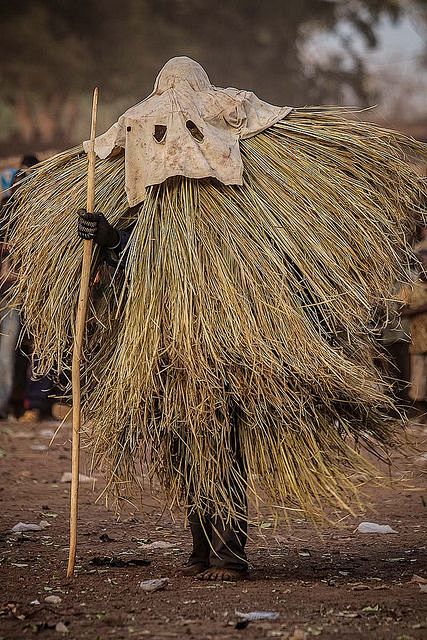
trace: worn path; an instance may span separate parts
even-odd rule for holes
[[[262,530],[252,529],[248,552],[253,567],[252,580],[241,583],[207,584],[179,576],[178,571],[189,552],[189,535],[179,520],[175,522],[147,497],[147,511],[142,514],[131,509],[119,520],[101,504],[95,504],[95,498],[102,487],[101,479],[97,479],[95,493],[91,483],[82,484],[77,574],[73,581],[65,579],[67,553],[69,485],[60,482],[62,474],[70,467],[69,427],[64,427],[51,447],[47,450],[52,424],[19,425],[1,422],[0,559],[0,639],[41,637],[46,639],[63,637],[80,639],[137,638],[259,639],[263,638],[320,639],[344,639],[406,640],[427,638],[427,588],[412,581],[414,574],[427,579],[427,455],[416,454],[403,468],[412,472],[419,491],[385,490],[370,492],[377,512],[346,519],[341,530],[325,530],[322,538],[305,522],[297,521],[291,536],[285,529],[274,531],[267,519]],[[235,628],[239,619],[235,611],[248,612],[256,610],[279,612],[277,621],[252,622],[245,628]],[[362,519],[390,525],[399,533],[388,535],[364,535],[353,532]],[[136,558],[151,560],[148,566],[95,566],[92,559],[111,555],[123,561]],[[165,590],[145,595],[139,585],[142,580],[169,577],[169,584]],[[9,531],[17,522],[38,523],[43,520],[51,525],[35,533],[13,534]],[[418,441],[427,438],[426,427],[416,427]],[[44,602],[48,596],[57,596],[62,600],[57,604]],[[147,549],[143,544],[161,542],[160,549]]]

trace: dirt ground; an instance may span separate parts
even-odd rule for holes
[[[130,510],[119,519],[95,499],[102,489],[102,480],[81,485],[79,539],[76,577],[72,580],[65,577],[67,559],[69,484],[60,482],[62,474],[70,469],[69,427],[63,427],[50,448],[49,441],[55,426],[49,423],[25,425],[2,422],[0,426],[1,513],[0,576],[0,639],[41,637],[101,640],[108,638],[170,638],[231,639],[285,638],[294,640],[345,639],[405,640],[427,638],[427,586],[413,580],[413,575],[427,579],[427,455],[419,452],[403,465],[417,490],[404,490],[399,482],[396,488],[370,491],[375,512],[345,519],[342,528],[324,530],[321,537],[308,523],[298,520],[291,534],[285,529],[274,530],[267,519],[262,529],[251,529],[248,553],[253,568],[250,580],[237,583],[207,583],[179,576],[179,570],[190,550],[190,536],[178,518],[175,522],[147,497],[147,508],[143,513]],[[392,526],[398,534],[355,534],[356,525],[365,520]],[[245,612],[270,611],[279,613],[277,620],[251,622],[245,626],[236,612]],[[138,584],[145,579],[168,577],[170,582],[164,590],[145,594]],[[38,523],[44,520],[50,525],[37,532],[12,533],[11,528],[19,522]],[[109,556],[124,561],[121,567],[95,565],[92,559]],[[419,442],[427,439],[427,427],[419,425],[412,428]],[[131,566],[124,564],[131,559],[148,560],[151,564]],[[161,541],[163,548],[147,549],[144,544]],[[61,601],[55,605],[44,600],[57,595]]]

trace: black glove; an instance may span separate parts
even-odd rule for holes
[[[97,212],[88,214],[83,208],[78,211],[78,234],[81,239],[92,240],[101,247],[113,249],[117,247],[120,242],[120,233],[108,222],[103,213]]]

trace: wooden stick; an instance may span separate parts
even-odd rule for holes
[[[67,577],[73,577],[76,554],[77,537],[78,503],[79,477],[80,444],[81,402],[80,375],[80,366],[87,308],[93,240],[85,240],[83,244],[83,255],[80,288],[77,312],[72,363],[72,411],[73,418],[72,441],[72,473],[70,511],[70,540]],[[95,154],[94,149],[98,96],[98,89],[96,86],[93,96],[90,141],[88,151],[88,169],[87,202],[86,208],[88,213],[93,213],[94,207],[95,175]]]

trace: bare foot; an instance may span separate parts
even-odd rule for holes
[[[231,569],[223,568],[218,568],[212,567],[202,572],[197,576],[199,580],[218,581],[233,581],[240,580],[244,579],[248,577],[248,572],[244,571],[239,571]]]
[[[196,564],[191,564],[184,567],[182,569],[180,573],[184,576],[194,576],[202,573],[206,571],[207,567],[207,565],[203,563],[194,563]]]

